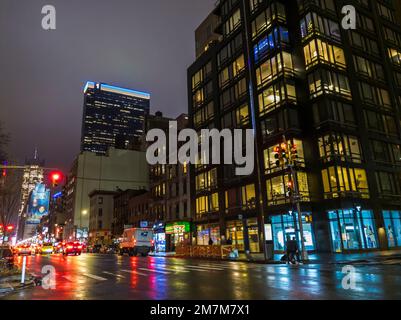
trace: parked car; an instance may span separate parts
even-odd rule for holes
[[[8,269],[12,269],[14,265],[14,256],[12,248],[9,246],[1,246],[0,249],[0,267],[4,267]]]
[[[132,228],[124,230],[122,242],[120,243],[119,252],[120,255],[124,255],[126,252],[130,256],[135,256],[140,253],[143,256],[147,256],[150,252],[154,250],[153,230],[149,229],[141,228]]]
[[[81,255],[83,246],[77,241],[74,242],[68,242],[63,248],[63,255],[68,255],[72,254],[77,255]]]

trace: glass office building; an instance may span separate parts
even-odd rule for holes
[[[121,149],[125,149],[136,142],[144,134],[144,126],[145,116],[149,114],[150,102],[150,94],[129,89],[122,88],[100,83],[91,82],[87,82],[84,89],[84,104],[82,130],[81,145],[81,151],[88,151],[100,154],[106,154],[108,147],[115,147]]]
[[[213,12],[220,20],[215,32],[220,35],[219,41],[207,46],[204,51],[188,69],[188,97],[191,126],[198,131],[202,129],[254,128],[259,167],[249,176],[236,176],[232,165],[208,166],[197,165],[192,168],[193,181],[191,187],[195,224],[203,234],[210,228],[218,241],[229,236],[238,240],[240,250],[262,251],[265,226],[271,224],[272,236],[276,252],[284,250],[287,235],[299,238],[298,227],[288,213],[297,210],[285,193],[289,173],[276,165],[274,149],[285,137],[296,145],[298,150],[298,173],[302,218],[305,222],[306,212],[313,218],[305,226],[304,240],[308,250],[322,252],[349,252],[400,247],[399,220],[397,213],[401,211],[401,29],[397,23],[392,1],[367,0],[220,0]],[[356,29],[344,29],[342,9],[344,5],[353,5],[356,10]],[[262,182],[258,183],[258,172]]]

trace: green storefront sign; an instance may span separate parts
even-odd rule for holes
[[[191,231],[190,224],[191,223],[187,222],[183,221],[185,222],[178,222],[170,223],[166,224],[165,231],[166,234],[178,234],[187,233]]]

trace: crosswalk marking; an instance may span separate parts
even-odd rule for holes
[[[102,281],[106,281],[107,279],[102,277],[86,273],[85,273],[81,275],[97,280]]]
[[[171,273],[167,271],[163,271],[154,269],[142,268],[137,268],[140,270],[154,272],[164,274],[169,274]]]
[[[71,282],[73,282],[72,277],[70,276],[63,276],[63,278]]]
[[[169,267],[157,265],[155,265],[155,268],[159,268],[160,269],[174,272],[185,273],[190,272],[187,270],[185,270],[185,268],[179,266],[175,267],[177,266],[170,267],[169,265]]]
[[[142,273],[135,270],[121,270],[121,271],[126,273],[130,273],[143,276],[148,276],[148,274]]]
[[[206,269],[202,269],[194,267],[188,267],[188,270],[193,271],[206,272],[210,271]]]
[[[204,264],[201,266],[207,267],[218,268],[229,269],[233,269],[234,266],[230,266],[217,264]]]
[[[208,270],[211,270],[224,271],[224,269],[215,267],[211,267],[196,265],[186,265],[186,267],[191,268],[196,268]]]
[[[110,273],[112,272],[103,271],[103,273],[114,276],[118,278],[126,278],[123,276],[118,274]]]
[[[390,259],[392,260],[387,260],[383,261],[383,264],[388,264],[392,265],[395,264],[399,264],[401,262],[400,259]]]

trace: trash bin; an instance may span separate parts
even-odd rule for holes
[[[272,240],[267,240],[269,241],[265,241],[265,248],[266,256],[267,260],[274,260],[274,245]]]

